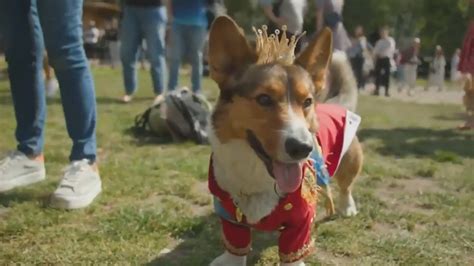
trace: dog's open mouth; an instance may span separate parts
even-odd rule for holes
[[[301,183],[302,179],[302,162],[295,162],[287,163],[274,160],[267,154],[261,143],[255,135],[251,130],[247,130],[247,140],[249,144],[257,155],[263,162],[265,165],[269,174],[274,178],[280,190],[285,193],[289,193],[293,192],[298,189]]]

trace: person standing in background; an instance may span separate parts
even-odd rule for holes
[[[347,51],[348,56],[350,60],[355,77],[356,77],[358,89],[364,89],[365,85],[364,66],[366,54],[368,55],[369,45],[365,36],[364,33],[363,27],[359,25],[355,28],[354,32],[354,36],[351,47]]]
[[[394,40],[389,34],[389,30],[386,26],[381,28],[380,33],[380,39],[376,43],[373,52],[376,60],[375,67],[375,88],[374,95],[379,95],[379,90],[382,85],[385,89],[385,96],[389,97],[390,74],[391,70],[391,60],[393,60],[396,45]]]
[[[89,59],[96,59],[97,55],[96,53],[97,49],[97,45],[99,41],[100,35],[100,31],[96,26],[96,25],[95,21],[91,20],[89,23],[88,28],[85,30],[84,35],[84,46],[86,54]]]
[[[401,57],[400,63],[402,67],[402,81],[399,87],[400,92],[405,86],[408,87],[408,94],[411,95],[413,94],[416,86],[417,74],[417,70],[419,63],[420,65],[420,60],[418,56],[420,47],[420,39],[415,37],[412,44],[409,48],[402,52]]]
[[[351,46],[351,42],[349,38],[346,30],[342,22],[343,20],[342,13],[344,4],[344,0],[315,0],[316,6],[316,31],[320,32],[324,26],[328,27],[332,30],[333,34],[333,49],[346,52],[345,51]]]
[[[151,65],[150,69],[155,97],[154,102],[161,100],[165,82],[166,63],[165,56],[165,35],[167,20],[167,15],[166,8],[163,2],[168,0],[124,0],[123,11],[123,16],[120,34],[121,46],[120,50],[124,83],[125,89],[125,94],[122,99],[124,103],[130,102],[138,86],[136,69],[136,65],[139,55],[139,49],[144,38],[147,48],[147,55]]]
[[[444,55],[443,48],[439,45],[436,46],[436,47],[434,59],[433,60],[430,64],[430,72],[427,84],[425,88],[425,90],[427,90],[431,87],[437,87],[439,91],[442,91],[444,88],[445,71],[446,61]]]
[[[110,63],[112,68],[115,68],[115,66],[121,64],[119,63],[120,59],[120,50],[118,32],[118,20],[114,18],[110,22],[107,26],[105,30],[104,38],[107,42],[108,50],[110,58]]]
[[[281,30],[283,25],[286,25],[287,29],[287,35],[289,39],[291,36],[301,34],[303,30],[304,16],[306,9],[307,4],[307,0],[259,0],[260,4],[263,9],[264,14],[269,21],[269,32],[272,33],[277,29]],[[297,46],[295,48],[295,54],[297,54],[301,48],[301,42],[297,42]]]
[[[51,197],[51,207],[73,209],[87,207],[101,191],[101,181],[96,160],[96,103],[94,85],[88,62],[84,50],[82,36],[82,16],[83,0],[32,0],[30,1],[0,1],[0,18],[3,22],[5,33],[6,57],[17,126],[16,130],[17,148],[0,161],[0,193],[16,188],[44,180],[46,175],[43,151],[46,113],[45,87],[43,75],[43,61],[45,46],[47,51],[49,62],[54,69],[60,85],[61,99],[68,133],[73,143],[69,158],[70,162],[57,188]]]
[[[204,44],[207,33],[207,24],[208,26],[207,16],[208,0],[171,0],[166,2],[168,3],[168,10],[171,26],[169,51],[170,53],[170,62],[168,88],[170,92],[178,87],[179,70],[185,56],[188,56],[192,68],[191,77],[191,83],[192,91],[196,93],[201,92],[201,86],[203,71],[203,52]]]
[[[451,59],[450,68],[451,66],[450,77],[451,81],[457,81],[461,77],[461,73],[458,69],[459,64],[460,60],[461,48],[460,50],[459,48],[455,50]]]

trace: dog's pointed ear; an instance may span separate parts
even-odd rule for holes
[[[256,56],[255,52],[246,39],[242,29],[238,26],[234,20],[227,16],[220,16],[214,20],[210,30],[209,41],[209,55],[208,60],[210,68],[210,76],[219,86],[221,90],[227,87],[232,78],[248,65],[256,61]]]
[[[327,69],[331,60],[332,52],[333,41],[332,37],[332,33],[330,29],[326,27],[314,38],[310,42],[303,52],[295,59],[295,64],[299,65],[306,69],[311,76],[316,89],[316,93],[318,93],[324,88]]]

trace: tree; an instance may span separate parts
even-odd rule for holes
[[[373,32],[383,25],[387,25],[392,28],[393,34],[400,48],[406,47],[413,37],[419,37],[422,41],[422,54],[432,54],[437,43],[442,46],[448,56],[461,45],[463,37],[469,22],[469,18],[473,17],[473,7],[469,8],[469,0],[346,0],[343,13],[345,26],[350,33],[356,25],[363,25],[368,34]],[[266,22],[261,10],[256,4],[256,0],[227,0],[226,4],[230,15],[234,17],[243,28],[248,32],[252,25],[258,26]],[[314,11],[313,0],[309,0],[309,5],[304,29],[310,34],[314,32]]]

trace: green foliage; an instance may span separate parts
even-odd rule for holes
[[[446,55],[450,56],[454,50],[462,45],[463,37],[466,31],[469,19],[473,17],[473,8],[469,6],[469,0],[346,0],[344,8],[344,24],[350,33],[356,25],[362,25],[366,29],[366,33],[370,34],[377,31],[380,26],[385,25],[390,26],[400,48],[405,48],[416,35],[422,39],[422,53],[428,55],[433,54],[435,45],[439,44],[444,47]],[[257,0],[245,0],[241,1],[227,0],[226,3],[230,14],[248,31],[252,25],[258,25],[266,21],[260,8],[254,4]],[[315,10],[313,1],[308,1],[309,5],[305,21],[305,28],[309,34],[313,33],[315,28]]]

